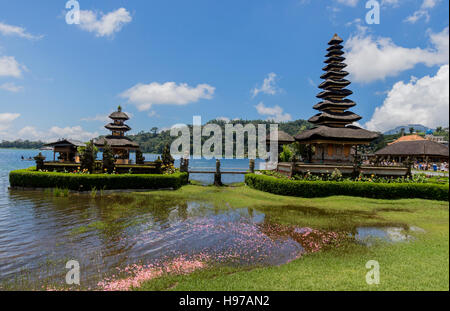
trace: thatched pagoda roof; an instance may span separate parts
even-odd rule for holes
[[[348,99],[344,99],[339,101],[325,100],[313,106],[314,109],[323,111],[331,109],[343,109],[343,110],[347,109],[356,105],[352,100]]]
[[[85,146],[86,144],[80,141],[72,139],[62,139],[57,141],[49,143],[43,145],[43,147],[56,147],[54,146],[60,147],[64,147],[68,146],[79,147]]]
[[[350,90],[346,89],[337,90],[335,89],[333,90],[325,90],[316,95],[317,98],[325,99],[342,98],[343,98],[352,94],[354,93]]]
[[[330,87],[334,87],[338,86],[341,87],[345,87],[352,83],[348,80],[342,79],[335,80],[330,78],[323,82],[319,85],[319,88],[324,89],[326,89]]]
[[[414,140],[412,141],[400,141],[393,144],[389,145],[382,149],[376,152],[375,151],[375,155],[384,156],[419,156],[423,157],[426,156],[449,157],[449,151],[448,147],[442,144],[435,142],[427,140]]]
[[[124,136],[120,137],[111,135],[108,136],[99,138],[100,139],[95,140],[94,144],[99,147],[103,147],[106,141],[111,147],[122,147],[135,148],[139,148],[139,144],[133,141],[129,138]]]
[[[317,114],[310,118],[308,121],[312,123],[323,123],[327,121],[343,122],[348,123],[352,123],[357,121],[361,119],[362,117],[350,111],[340,112],[334,112],[324,111],[322,112]]]
[[[114,120],[128,120],[129,118],[127,114],[123,112],[122,111],[122,107],[120,106],[119,105],[117,111],[114,112],[109,115],[109,119],[110,118]]]
[[[295,140],[306,143],[314,141],[329,140],[339,142],[339,141],[354,142],[369,142],[377,138],[380,134],[373,132],[352,125],[345,127],[339,127],[319,126],[310,130],[305,131],[295,136]]]
[[[343,41],[343,39],[341,38],[335,33],[331,40],[327,43],[330,45],[338,45],[342,43]]]
[[[295,142],[295,138],[283,131],[279,130],[278,133],[278,144],[290,144]],[[270,135],[271,134],[267,135],[266,140],[267,143],[270,143],[271,139]]]
[[[321,79],[325,79],[334,78],[341,79],[348,75],[349,73],[346,71],[341,70],[339,71],[330,70],[320,76]]]
[[[110,123],[106,125],[105,124],[105,128],[110,130],[113,131],[128,131],[132,129],[128,126],[129,125],[123,124],[119,125],[119,124]]]

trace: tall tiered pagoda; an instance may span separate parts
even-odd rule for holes
[[[114,121],[104,126],[104,127],[112,132],[112,134],[98,139],[94,142],[97,147],[102,148],[105,146],[105,142],[110,145],[115,156],[117,164],[129,164],[129,154],[131,150],[135,150],[139,149],[139,145],[133,141],[124,134],[132,129],[123,122],[130,120],[127,114],[123,112],[121,106],[119,106],[117,111],[113,112],[108,117]]]
[[[377,133],[365,130],[351,124],[361,119],[362,117],[348,110],[348,109],[356,105],[352,100],[345,98],[353,93],[353,92],[346,88],[351,82],[344,78],[350,73],[343,70],[347,65],[344,62],[342,40],[336,33],[328,44],[324,70],[326,72],[320,77],[324,80],[319,86],[322,90],[316,97],[323,100],[312,107],[320,112],[309,119],[310,122],[316,125],[314,128],[301,133],[295,136],[296,141],[310,146],[310,151],[307,162],[318,163],[348,163],[353,161],[351,151],[355,146],[368,144],[373,140],[378,137]]]

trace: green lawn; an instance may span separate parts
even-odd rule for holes
[[[449,290],[449,206],[447,202],[416,199],[382,200],[340,196],[311,199],[288,197],[265,193],[242,186],[217,188],[188,185],[176,191],[158,191],[135,195],[174,200],[181,199],[208,201],[218,208],[240,208],[245,207],[265,212],[267,217],[276,222],[331,230],[350,229],[359,226],[416,226],[424,229],[426,233],[409,232],[415,237],[413,241],[397,243],[380,243],[370,248],[352,243],[338,249],[324,251],[307,255],[282,266],[247,269],[219,266],[215,266],[186,275],[179,276],[169,275],[143,283],[137,290]],[[365,263],[369,260],[377,260],[380,265],[380,285],[367,285],[365,279],[366,272]]]

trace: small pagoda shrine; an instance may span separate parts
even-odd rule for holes
[[[97,147],[102,148],[104,147],[106,142],[111,147],[116,159],[116,164],[129,164],[129,159],[130,151],[139,149],[139,145],[133,141],[124,134],[132,129],[123,122],[130,120],[127,114],[123,112],[121,106],[119,106],[117,111],[113,112],[108,117],[114,121],[104,126],[113,133],[105,137],[102,137],[96,140],[94,143]]]
[[[342,40],[336,33],[328,44],[324,70],[325,72],[320,78],[324,80],[318,87],[323,90],[316,97],[323,100],[312,107],[320,112],[307,120],[317,126],[294,136],[299,143],[308,145],[308,156],[305,162],[323,164],[332,164],[339,163],[348,164],[353,161],[353,154],[358,149],[354,148],[359,145],[366,145],[379,136],[377,133],[369,131],[351,124],[361,119],[362,117],[348,110],[348,109],[356,105],[352,100],[345,98],[353,93],[353,92],[346,88],[351,82],[344,78],[350,73],[343,70],[347,65],[344,62]]]

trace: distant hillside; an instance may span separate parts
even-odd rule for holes
[[[128,136],[139,144],[143,152],[160,154],[166,144],[171,144],[176,137],[170,137],[170,130],[168,130],[157,133],[158,128],[152,128],[153,132],[141,132],[135,135],[130,135]],[[299,119],[294,121],[279,123],[279,129],[293,136],[304,130],[311,128],[313,126],[308,121]],[[267,124],[267,130],[269,130],[269,125],[274,122],[263,120],[233,120],[228,123],[234,124],[238,123],[243,125],[250,124],[257,126],[257,124]],[[219,120],[212,120],[207,123],[217,124],[221,126],[223,133],[223,140],[224,142],[225,126],[226,122]],[[202,143],[209,138],[207,137],[202,137]],[[245,138],[245,145],[247,145],[247,138]],[[192,128],[191,130],[191,136],[192,134]]]
[[[401,133],[402,129],[404,130],[404,133],[409,133],[410,129],[410,128],[414,128],[414,132],[425,132],[432,129],[420,124],[408,124],[410,125],[405,125],[399,126],[395,128],[385,132],[384,135],[392,135]]]
[[[39,141],[35,142],[36,141],[22,140],[17,140],[13,141],[4,141],[0,142],[0,148],[8,148],[27,149],[37,149],[41,148],[44,143],[44,142]]]

